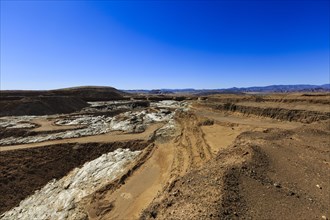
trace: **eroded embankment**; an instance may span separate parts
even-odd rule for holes
[[[230,94],[226,94],[211,96],[207,97],[208,100],[212,102],[228,103],[251,102],[251,103],[256,102],[264,102],[281,103],[283,104],[288,103],[292,103],[308,105],[313,104],[330,104],[330,93],[295,93],[297,94],[291,93],[275,93],[273,94],[236,94],[238,95]]]
[[[63,144],[39,147],[35,148],[1,152],[0,157],[0,195],[0,213],[8,210],[18,205],[20,201],[30,195],[36,190],[42,187],[52,179],[58,179],[66,175],[71,170],[76,167],[80,167],[87,162],[95,159],[106,153],[111,152],[119,148],[128,149],[135,151],[144,149],[148,143],[144,141],[135,141],[107,143],[101,144],[102,143],[70,144]]]
[[[329,121],[302,127],[288,131],[276,129],[265,130],[264,132],[248,132],[241,136],[238,143],[238,147],[245,146],[250,158],[238,166],[234,167],[227,172],[225,178],[225,182],[227,187],[222,204],[224,209],[220,216],[224,219],[327,219],[330,213],[329,206],[330,197],[329,190],[330,169],[329,164]]]
[[[330,213],[329,206],[330,197],[329,190],[330,169],[329,164],[329,138],[330,132],[329,121],[300,127],[292,130],[276,129],[267,129],[260,131],[242,133],[231,146],[220,151],[216,157],[210,160],[201,167],[176,180],[164,193],[161,199],[152,203],[142,214],[142,219],[296,219],[327,219]]]
[[[224,178],[227,171],[233,166],[241,163],[245,159],[241,157],[245,153],[242,149],[236,148],[224,149],[214,158],[209,160],[198,168],[192,169],[185,175],[177,177],[164,191],[162,195],[151,203],[148,208],[144,210],[141,216],[141,219],[220,219],[222,210],[221,207],[223,195],[226,187]]]
[[[309,123],[322,120],[326,120],[330,118],[330,112],[313,111],[296,109],[276,108],[266,107],[268,108],[252,106],[246,106],[238,104],[230,103],[219,103],[217,104],[205,104],[208,106],[216,110],[241,113],[245,115],[252,115],[264,117],[268,117],[274,119],[288,121],[295,121],[300,122]]]

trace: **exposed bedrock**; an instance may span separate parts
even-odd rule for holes
[[[95,159],[106,153],[111,152],[119,148],[127,148],[132,151],[143,150],[148,144],[147,142],[134,140],[135,141],[109,143],[103,144],[98,143],[76,144],[61,144],[21,150],[1,152],[0,157],[0,213],[8,210],[18,205],[20,201],[33,193],[34,191],[39,189],[53,179],[58,179],[68,174],[68,172],[76,167],[81,167],[84,163]]]

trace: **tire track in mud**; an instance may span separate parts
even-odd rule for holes
[[[189,111],[190,112],[182,112],[177,115],[176,120],[180,129],[179,135],[172,141],[172,146],[174,154],[173,161],[171,167],[171,172],[170,177],[167,182],[164,186],[162,191],[155,197],[148,207],[152,204],[160,204],[167,194],[171,192],[173,188],[180,179],[188,173],[199,168],[215,156],[211,151],[211,147],[206,143],[205,136],[201,128],[199,123],[198,123],[200,119],[193,113]]]
[[[206,142],[204,138],[204,134],[198,124],[198,119],[195,114],[189,112],[187,113],[182,113],[178,116],[177,120],[181,126],[181,134],[175,144],[175,148],[178,152],[178,155],[182,154],[186,155],[181,159],[186,160],[180,163],[182,164],[186,164],[184,171],[182,174],[184,174],[191,169],[197,168],[201,166],[205,162],[213,157],[210,147]]]
[[[204,139],[204,134],[199,125],[197,116],[191,112],[179,112],[176,118],[178,129],[175,137],[171,140],[164,143],[159,143],[155,140],[155,146],[147,160],[144,161],[139,168],[126,179],[124,184],[119,185],[104,194],[99,201],[94,201],[94,205],[96,203],[104,204],[104,200],[111,202],[111,207],[104,211],[107,213],[102,213],[103,218],[97,217],[94,219],[114,219],[118,218],[131,219],[135,219],[139,218],[143,210],[156,200],[161,201],[164,194],[172,189],[176,181],[190,171],[201,167],[205,162],[213,157],[209,146]]]

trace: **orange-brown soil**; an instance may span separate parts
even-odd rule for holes
[[[216,95],[207,97],[200,101],[190,101],[191,106],[189,110],[177,111],[175,118],[175,131],[169,135],[164,133],[160,135],[154,135],[163,124],[154,124],[141,134],[124,134],[117,132],[94,136],[4,147],[0,148],[1,158],[7,161],[1,161],[2,170],[7,170],[0,179],[2,184],[8,184],[8,174],[15,176],[13,184],[26,184],[27,189],[35,189],[46,183],[53,175],[45,175],[44,179],[39,174],[59,169],[48,164],[54,164],[56,152],[60,149],[59,154],[66,158],[85,158],[58,173],[55,178],[62,176],[75,166],[80,166],[82,162],[95,157],[96,153],[86,156],[89,153],[76,154],[73,146],[82,146],[77,149],[92,149],[96,146],[118,145],[123,147],[136,144],[143,153],[121,176],[106,186],[85,198],[80,205],[90,219],[326,219],[330,217],[330,141],[329,94],[275,94],[271,95]],[[14,202],[5,203],[4,199],[0,200],[7,210],[32,191],[22,194],[13,192],[7,195],[6,199],[15,198]],[[42,159],[33,161],[28,158],[41,153],[50,152]],[[21,171],[27,164],[35,168],[31,174]],[[36,186],[31,183],[34,181],[43,183]],[[43,126],[51,128],[47,121]],[[64,151],[63,146],[67,146],[68,150]],[[8,160],[14,161],[8,166]],[[91,147],[90,142],[97,142]]]

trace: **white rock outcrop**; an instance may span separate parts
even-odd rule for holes
[[[66,176],[61,179],[51,181],[41,189],[37,191],[31,196],[22,201],[18,206],[4,213],[0,217],[1,220],[10,220],[15,219],[30,220],[53,219],[84,219],[87,215],[79,210],[77,205],[84,197],[89,195],[110,182],[120,175],[130,162],[134,160],[140,153],[140,151],[133,152],[128,149],[118,149],[113,152],[107,153],[92,161],[85,163],[81,168],[77,168],[72,171]]]
[[[31,122],[32,120],[37,118],[37,116],[7,116],[5,117],[1,117],[0,120],[0,127],[3,128],[33,128],[37,125]]]
[[[186,102],[181,102],[173,100],[165,100],[157,102],[153,102],[149,105],[153,107],[166,108],[184,108],[188,107],[188,103]]]
[[[86,127],[74,130],[64,131],[60,131],[56,133],[49,134],[45,134],[23,137],[8,137],[0,140],[0,145],[8,145],[21,144],[34,143],[52,140],[97,135],[107,133],[111,131],[122,131],[128,133],[136,133],[143,132],[151,123],[158,122],[168,122],[173,118],[174,112],[169,110],[169,108],[175,108],[183,110],[187,110],[189,107],[186,102],[170,101],[161,101],[152,104],[156,108],[137,111],[129,111],[118,115],[114,117],[83,115],[73,116],[68,115],[66,118],[62,118],[55,121],[55,124],[63,126],[72,125],[85,125]],[[21,117],[17,117],[17,120],[0,119],[0,125],[9,127],[22,126],[23,119],[28,122],[37,116],[23,116]],[[23,126],[29,126],[28,124]]]
[[[62,119],[57,121],[56,124],[69,125],[87,125],[87,127],[75,130],[61,131],[56,133],[46,134],[42,134],[33,136],[19,137],[12,137],[4,138],[0,140],[0,145],[24,144],[29,143],[34,143],[52,140],[62,139],[69,138],[74,138],[102,134],[109,132],[111,130],[108,125],[111,120],[111,117],[99,116],[85,116],[83,115],[78,117],[74,116],[73,118],[67,119]]]

